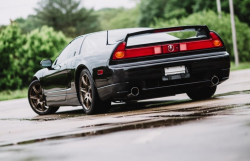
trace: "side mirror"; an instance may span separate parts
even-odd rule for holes
[[[49,59],[45,60],[42,60],[40,63],[41,66],[45,68],[51,68],[52,64],[52,61]]]

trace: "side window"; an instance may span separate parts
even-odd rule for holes
[[[99,33],[95,33],[87,36],[84,41],[82,46],[81,53],[82,54],[83,52],[83,54],[87,53],[91,53],[106,46],[107,36],[107,32],[97,32]]]
[[[74,40],[69,44],[68,45],[61,53],[58,58],[54,65],[63,63],[64,62],[69,59],[78,54],[83,40],[83,37],[80,37]]]

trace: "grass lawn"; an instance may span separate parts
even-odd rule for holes
[[[250,62],[246,62],[240,63],[238,67],[237,68],[233,62],[231,62],[231,71],[239,70],[246,69],[250,69]]]
[[[27,97],[27,93],[28,89],[26,87],[25,89],[19,90],[9,90],[1,91],[0,94],[0,101],[7,100],[22,98],[26,98]],[[231,71],[246,69],[250,69],[250,62],[248,62],[240,63],[238,67],[237,68],[233,62],[231,64]]]
[[[26,87],[25,89],[19,90],[5,90],[0,92],[0,101],[9,100],[21,98],[25,98],[27,97],[27,93],[28,89]]]

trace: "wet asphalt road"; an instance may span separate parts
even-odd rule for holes
[[[114,104],[110,112],[106,114],[87,116],[82,112],[81,107],[63,107],[55,115],[43,116],[37,116],[30,108],[27,99],[23,99],[0,102],[1,113],[0,114],[0,160],[21,160],[25,161],[40,160],[132,160],[219,160],[224,160],[229,161],[233,160],[250,161],[250,70],[231,72],[230,79],[218,87],[215,97],[211,99],[202,101],[191,101],[185,94],[174,96],[142,101],[132,104]]]

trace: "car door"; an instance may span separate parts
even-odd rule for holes
[[[67,75],[68,85],[67,94],[67,98],[70,99],[76,95],[75,82],[75,71],[77,59],[79,59],[79,55],[81,46],[84,38],[84,36],[83,36],[74,40],[73,44],[72,45],[72,50],[70,51],[73,56],[67,62],[67,67],[68,71]]]
[[[69,86],[70,79],[69,79],[68,75],[70,72],[70,70],[69,61],[72,61],[71,57],[74,57],[75,53],[75,47],[76,39],[75,39],[64,49],[55,61],[52,66],[52,68],[47,70],[43,75],[43,76],[40,81],[42,86],[44,90],[44,93],[46,97],[47,103],[54,102],[63,101],[66,99],[67,89]]]

